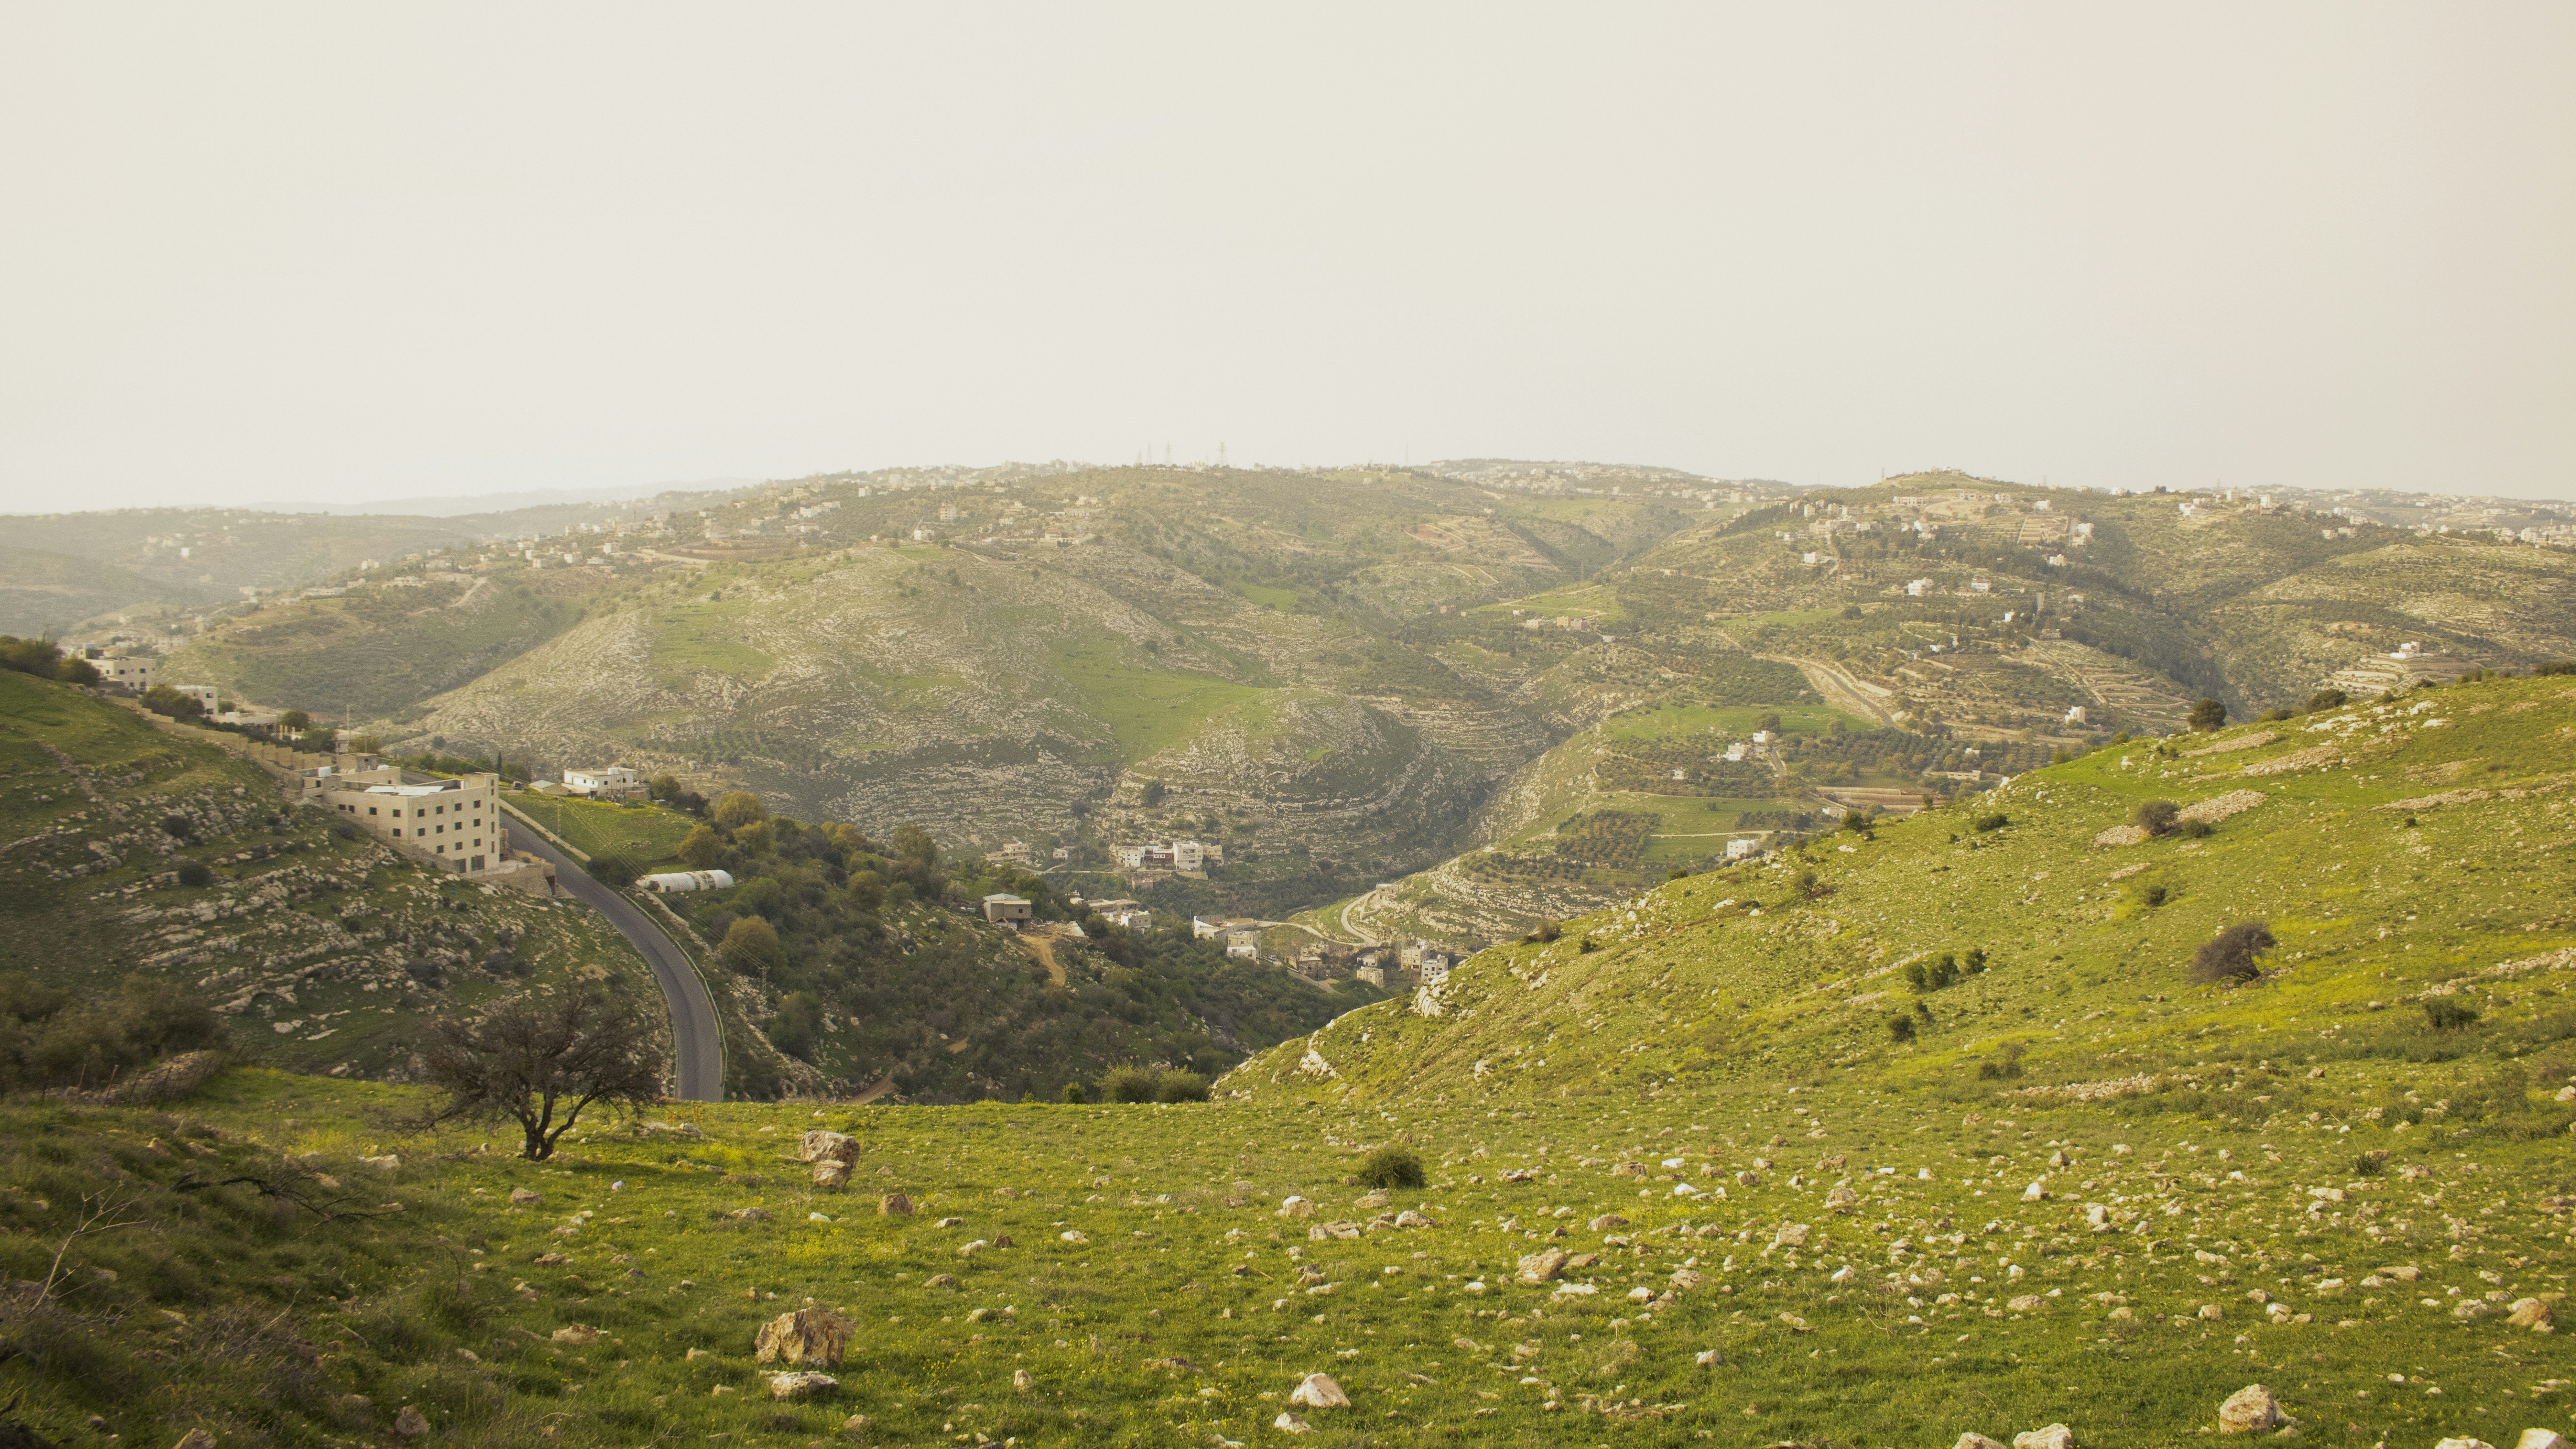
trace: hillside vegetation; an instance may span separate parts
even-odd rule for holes
[[[1428,871],[1372,906],[1380,931],[1472,947],[1721,858],[1728,839],[1802,835],[1852,809],[1900,812],[2128,732],[2170,734],[2203,696],[2242,718],[2337,685],[2359,694],[2576,653],[2576,575],[2563,551],[2409,532],[2229,499],[2085,493],[1934,473],[1796,495],[1652,470],[1486,462],[1424,470],[1226,471],[1151,468],[1004,473],[939,489],[887,489],[878,475],[835,475],[704,502],[597,565],[537,570],[510,554],[459,555],[473,582],[284,604],[232,622],[173,663],[263,702],[358,714],[407,747],[494,751],[550,769],[615,759],[681,775],[706,795],[749,788],[782,810],[882,834],[918,820],[956,849],[1066,848],[1061,887],[1132,894],[1139,886],[1100,876],[1110,844],[1175,833],[1222,841],[1229,857],[1206,883],[1163,882],[1161,904],[1275,918],[1312,906],[1334,931],[1353,893]],[[1607,814],[1635,822],[1592,834],[1637,845],[1567,858],[1564,827]],[[1804,755],[1721,759],[1774,714]]]
[[[1994,798],[1824,840],[1777,867],[1689,877],[1464,964],[1431,1000],[1366,1007],[1245,1064],[1203,1105],[691,1106],[659,1119],[591,1121],[546,1165],[488,1151],[488,1130],[409,1128],[421,1091],[238,1071],[163,1112],[12,1103],[1,1136],[5,1271],[26,1281],[0,1371],[19,1419],[64,1438],[95,1413],[116,1433],[316,1444],[419,1427],[467,1440],[606,1444],[715,1434],[761,1442],[1248,1443],[1303,1426],[1325,1443],[1920,1443],[2065,1426],[2075,1444],[2127,1449],[2244,1425],[2355,1448],[2570,1428],[2563,1317],[2575,1208],[2576,920],[2568,916],[2576,680],[2478,680],[2170,744],[2136,741],[2028,774]],[[809,1127],[853,1136],[851,1187],[815,1187],[795,1145]],[[756,1357],[759,1328],[799,1309],[819,1355],[800,1366]],[[2253,921],[2273,938],[2244,956],[2201,949]],[[81,1232],[100,1204],[144,1231]]]

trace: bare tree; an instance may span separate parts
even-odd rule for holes
[[[522,1125],[526,1159],[545,1160],[584,1110],[595,1103],[642,1105],[658,1099],[665,1072],[664,1061],[634,1010],[597,994],[566,989],[549,999],[524,994],[497,1004],[479,1019],[439,1021],[423,1058],[430,1081],[449,1092],[449,1101],[435,1112],[433,1121],[469,1116],[508,1116]]]
[[[2253,980],[2261,973],[2258,956],[2277,945],[2275,937],[2261,921],[2247,921],[2231,926],[2198,948],[2192,968],[2193,979],[2206,983]]]

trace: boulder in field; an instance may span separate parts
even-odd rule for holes
[[[1281,1432],[1292,1434],[1302,1434],[1314,1432],[1312,1426],[1302,1417],[1292,1412],[1283,1411],[1274,1418],[1272,1427]]]
[[[798,1160],[809,1163],[835,1162],[847,1165],[856,1163],[859,1155],[858,1140],[843,1133],[814,1128],[802,1134],[798,1146]]]
[[[1333,1378],[1325,1373],[1309,1374],[1291,1393],[1289,1402],[1298,1406],[1317,1409],[1350,1407],[1350,1400]]]
[[[913,1216],[915,1212],[914,1204],[908,1196],[899,1192],[886,1194],[880,1198],[879,1209],[880,1215],[891,1216]]]
[[[852,1167],[848,1162],[828,1161],[817,1161],[812,1168],[811,1181],[813,1186],[821,1188],[845,1188],[850,1182]]]
[[[1283,1200],[1275,1215],[1284,1218],[1310,1218],[1316,1214],[1316,1206],[1312,1201],[1300,1195],[1291,1195]]]
[[[837,1391],[839,1384],[835,1378],[818,1372],[796,1371],[773,1375],[768,1384],[770,1396],[775,1400],[805,1400],[826,1397]]]
[[[530,1206],[542,1202],[542,1195],[524,1187],[512,1188],[507,1197],[511,1204],[518,1206]]]
[[[1522,1257],[1518,1260],[1516,1276],[1523,1283],[1533,1285],[1548,1282],[1561,1273],[1569,1259],[1569,1254],[1560,1249],[1547,1249]]]
[[[2070,1429],[2060,1422],[2040,1429],[2017,1434],[2013,1442],[2013,1449],[2074,1449],[2075,1439]]]
[[[578,1346],[589,1346],[597,1343],[601,1337],[601,1331],[594,1326],[574,1324],[556,1329],[551,1336],[553,1342]]]
[[[2507,1326],[2546,1333],[2554,1331],[2554,1314],[2550,1304],[2536,1297],[2527,1297],[2513,1302],[2506,1320]]]
[[[792,1365],[810,1364],[829,1365],[840,1363],[852,1325],[827,1309],[807,1308],[784,1314],[760,1327],[756,1339],[756,1357],[759,1362],[783,1362]]]
[[[1989,1437],[1973,1432],[1968,1432],[1961,1434],[1952,1449],[2008,1449],[2005,1445]]]
[[[2281,1427],[2289,1421],[2272,1392],[2265,1385],[2253,1384],[2240,1389],[2226,1399],[2219,1408],[2218,1431],[2224,1434],[2270,1431]]]

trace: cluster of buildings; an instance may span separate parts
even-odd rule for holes
[[[1142,872],[1167,872],[1193,878],[1202,878],[1206,869],[1224,865],[1223,845],[1183,839],[1174,839],[1167,842],[1119,845],[1112,848],[1112,856],[1120,868],[1132,874]]]

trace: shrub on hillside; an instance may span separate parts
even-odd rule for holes
[[[632,856],[621,850],[612,849],[592,855],[586,870],[597,881],[612,888],[622,888],[629,885],[641,875],[642,869]]]
[[[2153,836],[2161,836],[2173,831],[2181,807],[2169,800],[2158,799],[2143,802],[2133,814],[2133,823]]]
[[[1063,1087],[1062,1100],[1067,1105],[1083,1105],[1087,1103],[1087,1095],[1082,1085],[1077,1082],[1069,1082]]]
[[[779,937],[767,921],[757,916],[746,916],[735,920],[730,924],[718,948],[719,954],[732,969],[747,974],[760,973],[776,962],[779,950]]]
[[[2006,827],[2011,823],[2008,815],[2002,812],[1990,812],[1976,815],[1971,819],[1972,829],[1978,833],[1985,833]]]
[[[23,974],[0,975],[0,1091],[82,1086],[96,1089],[170,1054],[221,1047],[228,1037],[221,1018],[204,1004],[174,986],[140,977],[128,977],[112,998],[83,1000],[70,992],[51,990]]]
[[[96,684],[100,677],[95,668],[84,659],[64,657],[59,647],[49,641],[0,635],[0,669],[76,684]]]
[[[2186,717],[2186,723],[2193,731],[2204,732],[2215,731],[2226,723],[2227,714],[2223,703],[2213,698],[2204,698],[2193,704]]]
[[[750,792],[737,791],[729,793],[716,802],[713,815],[716,826],[729,832],[766,819],[769,813],[758,797]]]
[[[1357,1183],[1373,1188],[1420,1188],[1426,1185],[1425,1171],[1417,1154],[1411,1148],[1396,1144],[1385,1144],[1371,1151],[1353,1174]]]
[[[204,707],[198,699],[169,686],[155,684],[145,691],[143,698],[144,706],[153,712],[175,720],[185,721],[197,719],[204,713]]]
[[[2306,706],[2307,711],[2313,713],[2340,708],[2349,703],[2349,696],[2344,690],[2329,687],[2318,691],[2311,696]]]
[[[1559,923],[1553,920],[1540,921],[1523,939],[1525,943],[1540,944],[1554,941],[1560,938],[1562,929]]]
[[[203,888],[212,882],[213,874],[209,866],[197,861],[186,861],[178,865],[176,873],[178,884],[188,888]]]
[[[2423,1006],[2428,1025],[2435,1030],[2454,1030],[2474,1024],[2480,1019],[2480,1013],[2474,1009],[2448,998],[2434,998],[2424,1001]]]
[[[1157,1074],[1130,1066],[1115,1068],[1103,1076],[1099,1084],[1099,1096],[1103,1102],[1125,1104],[1147,1103],[1154,1100],[1160,1084]]]
[[[1977,1076],[1981,1080],[2015,1079],[2025,1074],[2021,1059],[2027,1054],[2027,1045],[2017,1041],[2004,1044],[2001,1062],[1985,1062],[1980,1064]]]
[[[1163,1103],[1206,1102],[1211,1094],[1208,1080],[1199,1073],[1177,1069],[1164,1072],[1156,1081],[1155,1100]]]
[[[2192,969],[2192,979],[2205,983],[2252,980],[2260,974],[2259,957],[2278,943],[2264,922],[2248,921],[2231,926],[2201,946],[2196,952]]]
[[[2530,671],[2533,677],[2576,675],[2576,661],[2551,661],[2536,666]]]
[[[1898,1015],[1888,1019],[1888,1026],[1892,1039],[1899,1043],[1910,1043],[1916,1039],[1917,1031],[1913,1018],[1906,1015]]]

